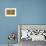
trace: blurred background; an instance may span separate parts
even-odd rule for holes
[[[18,36],[18,29],[17,31],[18,27],[17,29],[17,24],[46,24],[46,0],[0,0],[0,44],[6,44],[8,43],[8,39],[7,38],[9,33],[12,32],[16,32],[17,36]],[[6,17],[5,14],[5,8],[16,8],[17,12],[16,10],[17,16],[15,17]],[[18,37],[17,38],[15,42],[16,43],[18,43]],[[34,42],[34,46],[38,46],[40,44],[36,45]],[[42,45],[39,46],[42,46],[44,43],[44,41]],[[5,45],[1,45],[3,46]],[[36,43],[37,43],[37,42],[36,41]]]

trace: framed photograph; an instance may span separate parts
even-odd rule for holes
[[[16,16],[16,8],[5,8],[5,16],[11,16],[9,17]]]

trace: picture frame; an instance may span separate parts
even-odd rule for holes
[[[16,8],[5,8],[5,16],[12,17],[16,17]]]

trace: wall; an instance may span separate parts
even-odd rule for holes
[[[17,24],[46,24],[46,0],[0,0],[0,44],[7,44],[8,42],[7,35],[8,37],[9,32],[16,32],[16,35],[18,31],[17,30]],[[15,17],[6,17],[4,13],[5,8],[9,8],[10,7],[17,8],[17,16]],[[17,39],[16,42],[17,44]]]

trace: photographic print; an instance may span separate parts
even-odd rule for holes
[[[9,17],[16,16],[16,8],[5,8],[5,16],[11,16]]]

